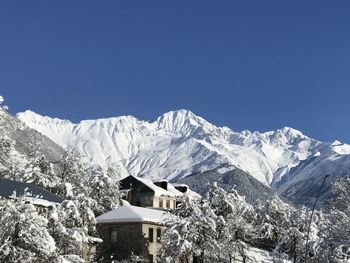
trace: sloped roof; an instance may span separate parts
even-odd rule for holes
[[[16,181],[15,181],[8,179],[0,178],[0,197],[7,198],[11,197],[14,193],[15,191],[16,195],[16,196],[20,196],[24,194],[25,192],[30,193],[32,198],[34,199],[38,199],[45,200],[51,202],[60,203],[64,201],[65,200],[61,197],[33,184]]]
[[[140,182],[148,188],[153,191],[155,196],[166,196],[175,197],[176,195],[170,191],[168,191],[154,184],[151,180],[144,178],[139,177],[131,175],[130,176],[123,178],[122,181],[128,179],[128,178],[132,178]]]
[[[155,196],[170,196],[175,197],[175,194],[170,191],[164,189],[154,184],[151,180],[143,178],[138,177],[134,177],[138,180],[143,183],[148,187],[154,191],[155,192]]]
[[[170,183],[168,183],[168,191],[172,192],[174,194],[178,197],[182,196],[185,194],[176,189],[174,185]]]
[[[116,223],[139,222],[150,222],[159,224],[170,218],[171,214],[167,212],[160,210],[146,208],[124,204],[124,205],[97,217],[96,219],[97,223]]]
[[[180,185],[182,185],[186,186],[188,188],[186,193],[183,193],[175,188],[175,186],[180,184],[175,184],[174,184],[167,182],[167,190],[163,189],[162,187],[158,186],[152,181],[148,179],[139,177],[137,176],[130,175],[122,179],[123,180],[127,178],[131,177],[140,182],[144,184],[147,188],[151,189],[154,193],[154,195],[159,197],[161,196],[180,197],[185,195],[183,194],[186,194],[191,197],[196,197],[196,198],[200,197],[200,195],[190,190],[187,185],[183,184]],[[125,190],[120,190],[123,191],[127,191],[131,189],[123,189]]]

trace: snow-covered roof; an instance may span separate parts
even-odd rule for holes
[[[168,191],[172,192],[174,194],[179,197],[184,195],[185,194],[175,188],[174,185],[173,185],[170,183],[168,183]]]
[[[171,191],[166,190],[154,184],[151,180],[143,178],[137,177],[134,176],[135,179],[141,182],[147,186],[149,188],[154,191],[156,197],[157,196],[165,196],[176,197],[176,194]]]
[[[191,198],[200,198],[201,196],[201,195],[194,191],[189,188],[188,185],[180,183],[174,183],[172,186],[178,191],[175,187],[179,186],[184,187],[188,188],[187,189],[185,193],[183,193],[179,191],[181,194],[181,196],[186,195]]]
[[[116,223],[137,222],[148,222],[160,224],[171,217],[170,213],[160,210],[146,208],[135,206],[124,204],[124,205],[97,217],[96,220],[98,224],[105,223]]]
[[[61,197],[33,184],[16,181],[10,180],[11,179],[0,178],[0,197],[6,198],[10,198],[14,193],[15,191],[16,195],[16,196],[20,196],[24,194],[25,193],[30,193],[31,195],[31,199],[36,203],[42,205],[46,204],[49,202],[60,203],[64,201],[65,200]]]

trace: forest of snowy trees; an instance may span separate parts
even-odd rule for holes
[[[184,197],[179,207],[172,211],[174,218],[165,222],[167,227],[162,231],[162,247],[159,262],[174,262],[175,257],[186,263],[195,257],[198,262],[249,262],[249,248],[258,248],[270,252],[274,262],[350,262],[350,177],[348,176],[335,182],[332,189],[334,196],[328,204],[315,212],[312,218],[308,237],[308,232],[311,209],[306,207],[296,207],[281,200],[277,195],[267,202],[252,206],[233,189],[227,192],[215,184],[210,185],[208,192],[201,198]],[[120,173],[117,164],[105,170],[98,166],[89,166],[77,152],[67,151],[54,163],[46,159],[44,155],[34,151],[29,155],[20,154],[15,148],[16,142],[5,133],[0,133],[0,177],[35,184],[51,192],[64,197],[65,201],[52,207],[47,214],[40,213],[35,205],[22,196],[4,201],[0,208],[0,262],[55,262],[60,263],[97,262],[93,255],[87,255],[87,249],[90,244],[101,245],[102,240],[97,235],[95,217],[121,205],[121,197],[118,188]],[[140,260],[134,257],[130,261]]]
[[[308,226],[311,210],[305,207],[296,208],[283,202],[277,196],[265,203],[254,207],[246,202],[235,190],[227,192],[213,184],[207,194],[199,200],[184,199],[182,205],[174,211],[176,218],[169,223],[170,227],[165,231],[162,240],[162,262],[173,262],[174,258],[179,257],[185,262],[190,262],[190,257],[195,255],[199,262],[249,262],[248,252],[250,247],[256,247],[273,252],[273,262],[283,262],[287,259],[291,262],[350,262],[350,210],[349,206],[350,198],[350,177],[336,181],[333,190],[335,196],[329,205],[323,209],[315,212],[311,224],[308,244],[306,244]]]
[[[162,256],[165,262],[172,262],[172,258],[177,257],[182,258],[184,262],[188,262],[191,255],[197,256],[199,262],[235,262],[239,259],[249,263],[247,252],[250,247],[256,247],[274,252],[274,262],[282,262],[287,259],[293,262],[349,262],[350,258],[350,177],[336,181],[333,189],[335,196],[329,205],[323,209],[315,212],[311,224],[308,244],[306,244],[308,226],[311,210],[305,207],[296,208],[283,202],[277,195],[266,203],[254,207],[247,203],[243,197],[239,196],[235,190],[227,192],[213,184],[207,194],[199,200],[193,200],[186,198],[178,209],[174,211],[177,217],[170,225],[172,226],[166,230],[162,240],[163,246]]]
[[[19,196],[15,199],[6,200],[0,209],[0,262],[84,262],[89,256],[86,251],[90,244],[97,244],[101,242],[97,235],[95,217],[120,205],[120,198],[118,188],[119,171],[117,167],[111,167],[105,171],[98,167],[91,167],[83,161],[78,153],[68,150],[55,165],[46,160],[44,156],[34,152],[29,157],[22,155],[15,150],[15,142],[5,134],[0,135],[0,173],[1,177],[35,184],[45,189],[64,197],[65,201],[52,207],[46,216],[38,212],[38,208],[30,202],[27,198]]]

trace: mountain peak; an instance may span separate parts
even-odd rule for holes
[[[279,130],[287,136],[290,137],[308,137],[303,134],[303,133],[296,129],[289,127],[286,126]]]
[[[179,118],[185,118],[183,117],[190,118],[198,118],[192,111],[185,109],[178,109],[180,110],[175,110],[167,112],[163,114],[158,118],[164,117]]]
[[[195,130],[199,128],[211,130],[214,126],[208,122],[204,119],[196,115],[189,110],[183,109],[179,109],[181,110],[170,111],[158,117],[156,121],[158,128],[164,129],[169,132],[179,132],[183,134],[188,134],[195,129]]]

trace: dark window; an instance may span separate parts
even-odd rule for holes
[[[170,208],[170,200],[166,200],[166,208]]]
[[[152,243],[154,239],[153,240],[153,235],[154,231],[153,228],[149,228],[148,235],[150,244],[151,243]]]
[[[116,228],[112,228],[110,231],[110,237],[111,243],[117,243],[117,230]]]
[[[149,256],[149,262],[152,262],[153,263],[153,255],[151,253]]]
[[[161,243],[161,229],[159,228],[157,228],[157,243]]]
[[[159,201],[159,207],[163,207],[163,199],[160,198]]]

